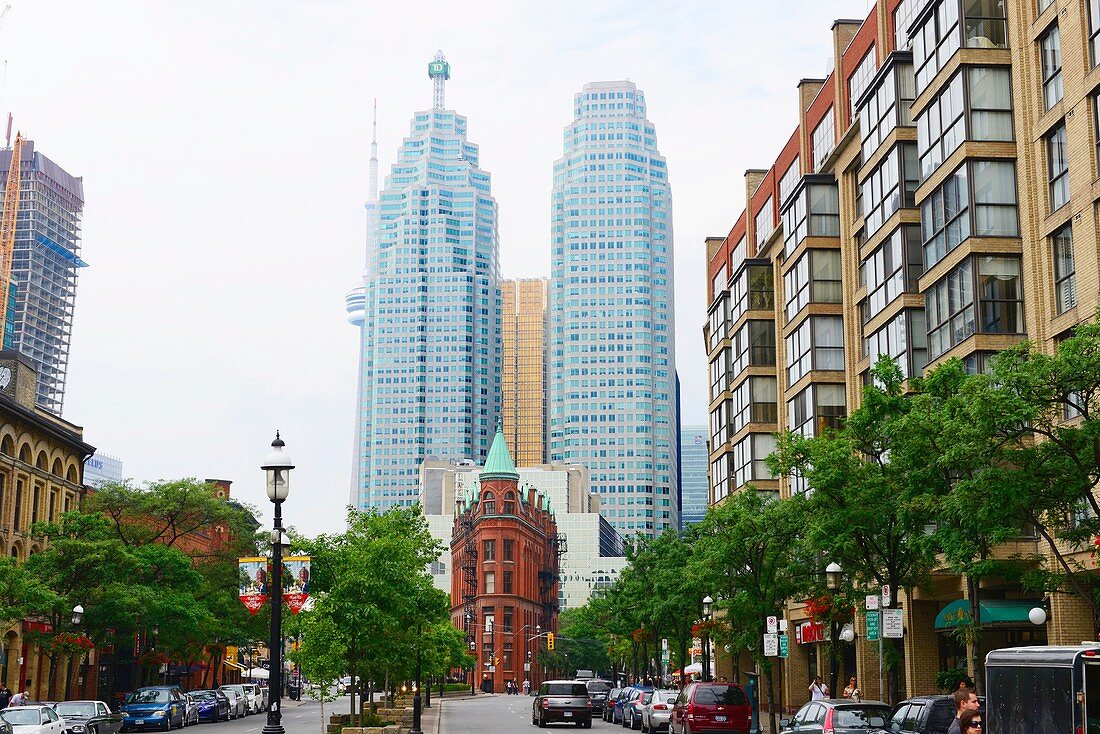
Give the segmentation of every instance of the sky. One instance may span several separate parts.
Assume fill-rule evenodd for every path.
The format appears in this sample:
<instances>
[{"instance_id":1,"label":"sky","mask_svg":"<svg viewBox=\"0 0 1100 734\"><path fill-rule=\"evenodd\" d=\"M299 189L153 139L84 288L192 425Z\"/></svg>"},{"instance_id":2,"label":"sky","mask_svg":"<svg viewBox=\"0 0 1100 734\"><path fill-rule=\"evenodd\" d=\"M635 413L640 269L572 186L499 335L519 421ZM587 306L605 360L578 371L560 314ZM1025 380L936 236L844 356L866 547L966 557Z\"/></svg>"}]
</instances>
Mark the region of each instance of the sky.
<instances>
[{"instance_id":1,"label":"sky","mask_svg":"<svg viewBox=\"0 0 1100 734\"><path fill-rule=\"evenodd\" d=\"M562 152L562 131L572 116L572 96L588 81L630 78L644 91L672 186L676 289L676 345L684 424L706 423L705 236L726 234L744 206L744 170L769 166L797 123L797 80L824 76L830 68L832 20L867 16L869 0L558 0L483 0L477 3L412 3L351 0L6 0L11 6L0 29L0 105L43 154L84 180L83 269L78 287L64 417L83 427L86 441L123 460L125 474L138 482L184 477L231 479L234 496L259 508L262 523L271 521L260 465L278 428L295 463L285 520L307 534L341 531L350 489L358 347L357 330L347 323L343 300L363 268L372 103L377 98L381 171L387 172L415 111L432 107L427 62L441 48L452 66L446 105L465 115L500 208L500 264L504 277L549 276L551 165Z\"/></svg>"}]
</instances>

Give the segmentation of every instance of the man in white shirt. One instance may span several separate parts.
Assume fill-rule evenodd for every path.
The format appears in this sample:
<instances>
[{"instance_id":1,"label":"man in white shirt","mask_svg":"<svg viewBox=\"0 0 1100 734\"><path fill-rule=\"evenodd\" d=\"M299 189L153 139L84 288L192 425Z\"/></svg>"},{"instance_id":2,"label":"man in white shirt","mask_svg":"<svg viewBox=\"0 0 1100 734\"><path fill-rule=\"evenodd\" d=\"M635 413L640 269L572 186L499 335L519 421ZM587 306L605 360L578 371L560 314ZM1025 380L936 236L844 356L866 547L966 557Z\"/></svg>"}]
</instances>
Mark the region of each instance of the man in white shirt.
<instances>
[{"instance_id":1,"label":"man in white shirt","mask_svg":"<svg viewBox=\"0 0 1100 734\"><path fill-rule=\"evenodd\" d=\"M29 691L23 691L15 694L9 702L8 707L25 705L29 700Z\"/></svg>"}]
</instances>

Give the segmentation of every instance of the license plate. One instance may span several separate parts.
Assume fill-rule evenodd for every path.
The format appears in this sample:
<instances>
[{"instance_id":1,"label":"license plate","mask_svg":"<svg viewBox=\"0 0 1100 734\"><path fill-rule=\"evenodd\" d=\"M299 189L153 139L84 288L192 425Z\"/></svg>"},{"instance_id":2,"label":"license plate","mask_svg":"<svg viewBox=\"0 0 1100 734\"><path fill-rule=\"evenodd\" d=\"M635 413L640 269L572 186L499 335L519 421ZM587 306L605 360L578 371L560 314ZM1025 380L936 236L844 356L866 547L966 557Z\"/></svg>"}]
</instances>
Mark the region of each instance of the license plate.
<instances>
[{"instance_id":1,"label":"license plate","mask_svg":"<svg viewBox=\"0 0 1100 734\"><path fill-rule=\"evenodd\" d=\"M569 711L567 711L562 714L567 718L572 717L573 713Z\"/></svg>"},{"instance_id":2,"label":"license plate","mask_svg":"<svg viewBox=\"0 0 1100 734\"><path fill-rule=\"evenodd\" d=\"M137 725L143 725L145 721L141 720L134 720L134 724Z\"/></svg>"},{"instance_id":3,"label":"license plate","mask_svg":"<svg viewBox=\"0 0 1100 734\"><path fill-rule=\"evenodd\" d=\"M718 722L725 722L727 721L727 717L723 715L716 715L715 717L715 721Z\"/></svg>"}]
</instances>

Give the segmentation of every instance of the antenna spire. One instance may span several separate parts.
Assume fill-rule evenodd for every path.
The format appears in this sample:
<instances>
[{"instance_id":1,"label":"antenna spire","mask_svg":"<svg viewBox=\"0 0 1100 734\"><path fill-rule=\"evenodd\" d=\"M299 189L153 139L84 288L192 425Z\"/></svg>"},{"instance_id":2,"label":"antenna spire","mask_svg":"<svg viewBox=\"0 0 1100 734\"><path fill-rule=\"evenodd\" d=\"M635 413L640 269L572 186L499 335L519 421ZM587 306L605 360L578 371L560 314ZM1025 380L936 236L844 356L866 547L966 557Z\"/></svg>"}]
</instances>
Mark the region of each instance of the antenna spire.
<instances>
[{"instance_id":1,"label":"antenna spire","mask_svg":"<svg viewBox=\"0 0 1100 734\"><path fill-rule=\"evenodd\" d=\"M450 77L450 65L446 60L443 53L440 49L436 53L432 61L429 65L429 76L433 81L433 108L440 110L445 109L445 83Z\"/></svg>"},{"instance_id":2,"label":"antenna spire","mask_svg":"<svg viewBox=\"0 0 1100 734\"><path fill-rule=\"evenodd\" d=\"M374 112L371 149L371 156L369 166L369 201L377 201L378 197L378 153L377 130L377 100L375 97L374 102Z\"/></svg>"}]
</instances>

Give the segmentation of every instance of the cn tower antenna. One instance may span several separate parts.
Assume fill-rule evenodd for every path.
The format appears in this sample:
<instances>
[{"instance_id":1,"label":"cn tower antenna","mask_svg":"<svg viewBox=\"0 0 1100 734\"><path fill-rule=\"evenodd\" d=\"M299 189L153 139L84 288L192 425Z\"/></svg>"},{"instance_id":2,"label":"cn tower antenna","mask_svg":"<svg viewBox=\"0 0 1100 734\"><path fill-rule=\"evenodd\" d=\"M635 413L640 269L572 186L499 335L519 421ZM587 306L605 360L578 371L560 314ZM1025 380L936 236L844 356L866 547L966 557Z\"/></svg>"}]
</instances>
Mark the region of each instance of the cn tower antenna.
<instances>
[{"instance_id":1,"label":"cn tower antenna","mask_svg":"<svg viewBox=\"0 0 1100 734\"><path fill-rule=\"evenodd\" d=\"M372 133L371 154L369 166L369 200L373 202L378 200L378 153L377 130L377 100L375 97L374 102L374 112Z\"/></svg>"},{"instance_id":2,"label":"cn tower antenna","mask_svg":"<svg viewBox=\"0 0 1100 734\"><path fill-rule=\"evenodd\" d=\"M450 65L446 60L443 53L440 49L436 53L432 61L429 65L429 76L433 81L433 107L440 110L445 109L445 83L450 77Z\"/></svg>"}]
</instances>

